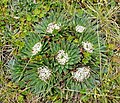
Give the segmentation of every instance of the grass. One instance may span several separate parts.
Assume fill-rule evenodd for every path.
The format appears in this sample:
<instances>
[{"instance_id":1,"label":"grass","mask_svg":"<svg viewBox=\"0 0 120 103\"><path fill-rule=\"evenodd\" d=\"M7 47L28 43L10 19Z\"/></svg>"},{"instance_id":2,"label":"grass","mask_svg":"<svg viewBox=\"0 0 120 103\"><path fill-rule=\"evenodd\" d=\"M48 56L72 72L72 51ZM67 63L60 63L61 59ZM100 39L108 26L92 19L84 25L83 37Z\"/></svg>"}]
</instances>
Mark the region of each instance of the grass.
<instances>
[{"instance_id":1,"label":"grass","mask_svg":"<svg viewBox=\"0 0 120 103\"><path fill-rule=\"evenodd\" d=\"M7 0L3 0L0 4L0 41L1 39L0 46L0 81L0 102L7 103L42 103L46 102L61 103L62 99L64 103L79 103L80 101L84 103L119 103L120 101L120 32L119 28L120 24L120 17L119 13L120 11L119 2L116 0L110 0L109 2L106 0L101 0L98 2L95 0L85 0L81 1L77 0L76 1L72 0L48 0L50 1L42 0L31 0L25 1ZM100 24L99 31L101 35L97 35L99 40L99 36L103 38L106 42L107 48L106 52L107 56L107 60L105 60L104 64L100 64L101 71L100 75L101 79L101 81L100 85L96 87L93 91L89 92L85 92L85 91L82 92L64 89L62 90L61 97L57 94L50 96L48 95L47 97L37 96L33 94L29 91L27 89L29 88L22 89L11 81L11 74L10 70L8 66L8 62L12 59L19 49L23 47L22 39L26 36L28 31L34 31L33 27L33 23L40 22L42 17L46 16L47 12L52 9L64 9L65 11L70 13L70 15L74 15L75 11L76 12L82 13L81 9L92 17L92 19L96 21ZM103 75L102 71L106 71L105 75L104 73ZM67 95L64 95L64 92L67 92ZM100 57L100 62L102 62L101 59L101 54ZM66 98L63 100L63 97Z\"/></svg>"}]
</instances>

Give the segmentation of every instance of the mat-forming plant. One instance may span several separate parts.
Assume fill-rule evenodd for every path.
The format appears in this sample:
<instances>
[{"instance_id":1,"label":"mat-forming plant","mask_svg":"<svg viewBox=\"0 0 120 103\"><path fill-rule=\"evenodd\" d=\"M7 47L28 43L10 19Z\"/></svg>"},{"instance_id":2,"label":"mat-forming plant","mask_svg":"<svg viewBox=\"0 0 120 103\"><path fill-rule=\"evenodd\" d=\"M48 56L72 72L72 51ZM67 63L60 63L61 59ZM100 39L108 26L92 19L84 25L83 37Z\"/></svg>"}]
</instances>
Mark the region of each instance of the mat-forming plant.
<instances>
[{"instance_id":1,"label":"mat-forming plant","mask_svg":"<svg viewBox=\"0 0 120 103\"><path fill-rule=\"evenodd\" d=\"M100 63L99 59L100 55L100 53L104 52L104 41L99 39L97 33L98 25L91 20L87 15L80 16L76 15L72 17L70 17L64 13L50 13L52 14L42 19L42 21L36 25L35 24L34 30L35 28L35 32L30 33L25 37L24 42L24 47L18 53L15 57L14 62L14 64L11 70L13 81L19 84L21 88L27 88L33 92L39 94L45 94L50 93L56 90L75 90L80 91L84 89L85 90L92 90L95 86L99 85L100 81L99 77L100 73L100 69L99 67Z\"/></svg>"}]
</instances>

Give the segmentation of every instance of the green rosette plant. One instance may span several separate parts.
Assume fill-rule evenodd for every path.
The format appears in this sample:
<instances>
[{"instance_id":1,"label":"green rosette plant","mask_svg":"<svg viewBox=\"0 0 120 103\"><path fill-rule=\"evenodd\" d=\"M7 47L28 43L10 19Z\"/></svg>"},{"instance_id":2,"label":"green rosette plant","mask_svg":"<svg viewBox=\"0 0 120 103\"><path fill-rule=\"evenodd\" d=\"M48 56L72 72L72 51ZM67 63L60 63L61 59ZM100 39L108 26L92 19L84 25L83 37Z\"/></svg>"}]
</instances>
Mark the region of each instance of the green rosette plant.
<instances>
[{"instance_id":1,"label":"green rosette plant","mask_svg":"<svg viewBox=\"0 0 120 103\"><path fill-rule=\"evenodd\" d=\"M57 36L62 35L62 33L60 34L59 32L63 32L63 29L65 29L67 24L68 24L68 22L66 18L66 14L64 12L60 13L50 12L50 15L42 19L42 21L35 26L35 32L41 35L42 36Z\"/></svg>"},{"instance_id":2,"label":"green rosette plant","mask_svg":"<svg viewBox=\"0 0 120 103\"><path fill-rule=\"evenodd\" d=\"M59 71L61 73L63 71L65 71L72 68L72 66L73 66L78 63L80 62L80 52L78 47L79 46L71 42L69 42L65 40L60 40L62 41L56 41L52 42L50 48L51 56L53 57L54 61L55 71Z\"/></svg>"},{"instance_id":3,"label":"green rosette plant","mask_svg":"<svg viewBox=\"0 0 120 103\"><path fill-rule=\"evenodd\" d=\"M80 66L74 68L72 71L68 72L66 76L67 76L67 79L65 85L66 83L65 89L69 91L70 91L83 92L81 91L87 92L87 90L89 91L93 89L93 88L99 84L100 84L99 77L99 68L92 67L92 68L89 66L84 66L80 65Z\"/></svg>"},{"instance_id":4,"label":"green rosette plant","mask_svg":"<svg viewBox=\"0 0 120 103\"><path fill-rule=\"evenodd\" d=\"M78 91L85 90L91 90L100 83L99 74L100 76L100 58L105 55L103 55L105 51L104 41L103 39L100 43L101 40L98 34L96 27L98 27L97 24L93 23L89 20L87 16L85 17L84 15L80 17L78 16L71 17L67 17L65 13L54 13L52 12L51 14L46 17L42 19L41 23L36 25L35 27L35 31L34 33L30 33L24 40L24 46L21 50L16 57L15 63L12 69L12 74L13 80L21 85L21 84L25 85L21 87L25 87L28 88L33 92L34 92L38 94L43 94L45 95L50 93L53 94L55 93L53 91L59 92L62 90L69 90L73 91L78 90Z\"/></svg>"},{"instance_id":5,"label":"green rosette plant","mask_svg":"<svg viewBox=\"0 0 120 103\"><path fill-rule=\"evenodd\" d=\"M99 35L99 26L96 21L92 20L91 19L91 18L86 15L83 15L83 17L78 17L80 16L76 15L71 19L73 19L70 25L70 26L72 25L73 26L71 31L75 31L73 33L75 37L75 38L74 42L78 43L78 44L80 48L81 54L83 55L82 62L85 66L87 63L90 64L96 62L94 65L98 64L97 63L99 64L99 59L98 61L100 54L100 53L104 53L105 51L105 41L101 39L101 37ZM105 57L105 55L100 55L103 56Z\"/></svg>"},{"instance_id":6,"label":"green rosette plant","mask_svg":"<svg viewBox=\"0 0 120 103\"><path fill-rule=\"evenodd\" d=\"M17 55L18 57L26 59L29 58L33 58L31 57L35 58L36 55L40 55L44 54L47 49L48 49L47 44L48 42L43 39L45 38L41 38L39 35L32 33L29 34L29 36L28 34L24 40L24 47L20 50L20 54Z\"/></svg>"},{"instance_id":7,"label":"green rosette plant","mask_svg":"<svg viewBox=\"0 0 120 103\"><path fill-rule=\"evenodd\" d=\"M30 91L36 94L38 94L45 95L43 94L51 91L51 89L53 89L57 79L55 76L56 73L53 70L52 72L53 65L52 67L52 63L51 63L46 59L44 59L40 62L38 62L34 63L36 62L33 63L29 61L26 63L25 63L22 61L15 61L15 64L12 69L12 75L13 81L17 83L21 88L26 88L30 90L32 90Z\"/></svg>"}]
</instances>

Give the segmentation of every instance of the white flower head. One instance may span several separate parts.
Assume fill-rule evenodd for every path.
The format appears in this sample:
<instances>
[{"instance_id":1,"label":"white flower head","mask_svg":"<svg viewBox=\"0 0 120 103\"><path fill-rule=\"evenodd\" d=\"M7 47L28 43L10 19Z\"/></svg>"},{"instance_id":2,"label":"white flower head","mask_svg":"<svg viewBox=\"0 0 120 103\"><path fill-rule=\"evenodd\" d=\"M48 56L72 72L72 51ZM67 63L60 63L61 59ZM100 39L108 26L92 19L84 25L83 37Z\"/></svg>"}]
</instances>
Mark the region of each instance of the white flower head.
<instances>
[{"instance_id":1,"label":"white flower head","mask_svg":"<svg viewBox=\"0 0 120 103\"><path fill-rule=\"evenodd\" d=\"M53 23L49 23L46 31L48 33L52 33L54 29L55 30L59 30L60 28L61 27L57 24Z\"/></svg>"},{"instance_id":2,"label":"white flower head","mask_svg":"<svg viewBox=\"0 0 120 103\"><path fill-rule=\"evenodd\" d=\"M51 74L51 72L47 66L41 66L43 67L39 67L38 70L39 78L44 81L48 80L50 78Z\"/></svg>"},{"instance_id":3,"label":"white flower head","mask_svg":"<svg viewBox=\"0 0 120 103\"><path fill-rule=\"evenodd\" d=\"M54 29L59 30L60 29L60 25L56 24L54 24Z\"/></svg>"},{"instance_id":4,"label":"white flower head","mask_svg":"<svg viewBox=\"0 0 120 103\"><path fill-rule=\"evenodd\" d=\"M64 65L65 65L66 61L67 63L69 59L67 52L66 54L64 50L59 50L57 55L56 58L59 64Z\"/></svg>"},{"instance_id":5,"label":"white flower head","mask_svg":"<svg viewBox=\"0 0 120 103\"><path fill-rule=\"evenodd\" d=\"M42 46L41 42L39 42L35 44L32 48L32 55L36 55L41 49Z\"/></svg>"},{"instance_id":6,"label":"white flower head","mask_svg":"<svg viewBox=\"0 0 120 103\"><path fill-rule=\"evenodd\" d=\"M75 29L76 29L77 32L82 33L85 29L85 27L78 25L77 25Z\"/></svg>"},{"instance_id":7,"label":"white flower head","mask_svg":"<svg viewBox=\"0 0 120 103\"><path fill-rule=\"evenodd\" d=\"M93 49L93 44L89 42L82 42L83 48L90 53L92 53L94 48Z\"/></svg>"},{"instance_id":8,"label":"white flower head","mask_svg":"<svg viewBox=\"0 0 120 103\"><path fill-rule=\"evenodd\" d=\"M72 72L72 74L73 78L79 82L81 82L85 79L89 78L90 74L90 69L87 67L80 67L82 68L77 68L77 71L76 72Z\"/></svg>"}]
</instances>

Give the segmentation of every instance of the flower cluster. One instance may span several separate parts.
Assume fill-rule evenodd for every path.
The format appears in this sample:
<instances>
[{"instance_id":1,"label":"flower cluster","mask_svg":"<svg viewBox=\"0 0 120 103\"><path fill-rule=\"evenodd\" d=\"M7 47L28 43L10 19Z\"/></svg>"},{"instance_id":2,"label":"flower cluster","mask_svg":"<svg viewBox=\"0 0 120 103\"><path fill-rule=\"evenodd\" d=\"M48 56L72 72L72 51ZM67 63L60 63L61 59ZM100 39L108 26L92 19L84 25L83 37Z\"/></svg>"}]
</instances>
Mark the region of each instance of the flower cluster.
<instances>
[{"instance_id":1,"label":"flower cluster","mask_svg":"<svg viewBox=\"0 0 120 103\"><path fill-rule=\"evenodd\" d=\"M59 30L60 28L61 27L57 24L53 23L49 23L46 31L47 33L51 33L55 30Z\"/></svg>"},{"instance_id":2,"label":"flower cluster","mask_svg":"<svg viewBox=\"0 0 120 103\"><path fill-rule=\"evenodd\" d=\"M51 72L47 66L41 66L43 67L39 67L38 70L39 78L44 81L48 80L50 78L51 74Z\"/></svg>"},{"instance_id":3,"label":"flower cluster","mask_svg":"<svg viewBox=\"0 0 120 103\"><path fill-rule=\"evenodd\" d=\"M90 69L87 67L80 67L82 68L77 68L77 71L76 72L72 72L72 75L74 79L80 82L81 82L85 79L87 79L90 75Z\"/></svg>"},{"instance_id":4,"label":"flower cluster","mask_svg":"<svg viewBox=\"0 0 120 103\"><path fill-rule=\"evenodd\" d=\"M32 48L32 55L36 55L41 49L42 46L41 42L39 42L35 44Z\"/></svg>"},{"instance_id":5,"label":"flower cluster","mask_svg":"<svg viewBox=\"0 0 120 103\"><path fill-rule=\"evenodd\" d=\"M90 53L92 53L94 48L93 49L93 44L92 44L89 42L82 42L83 48Z\"/></svg>"},{"instance_id":6,"label":"flower cluster","mask_svg":"<svg viewBox=\"0 0 120 103\"><path fill-rule=\"evenodd\" d=\"M66 54L64 50L59 50L57 55L56 58L59 64L64 65L65 65L66 61L67 63L69 59L67 52Z\"/></svg>"},{"instance_id":7,"label":"flower cluster","mask_svg":"<svg viewBox=\"0 0 120 103\"><path fill-rule=\"evenodd\" d=\"M77 25L75 29L76 29L77 32L82 33L85 29L85 27L78 25Z\"/></svg>"}]
</instances>

